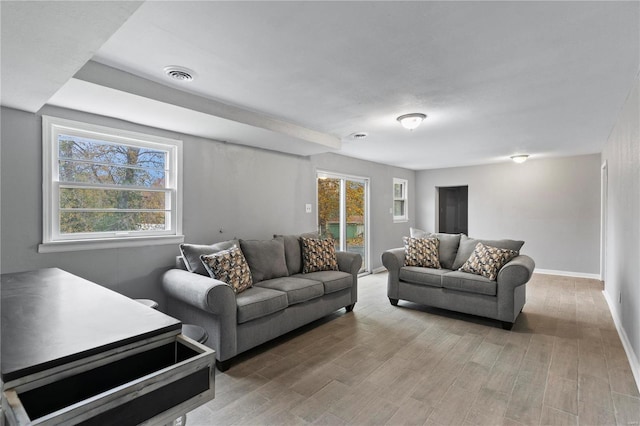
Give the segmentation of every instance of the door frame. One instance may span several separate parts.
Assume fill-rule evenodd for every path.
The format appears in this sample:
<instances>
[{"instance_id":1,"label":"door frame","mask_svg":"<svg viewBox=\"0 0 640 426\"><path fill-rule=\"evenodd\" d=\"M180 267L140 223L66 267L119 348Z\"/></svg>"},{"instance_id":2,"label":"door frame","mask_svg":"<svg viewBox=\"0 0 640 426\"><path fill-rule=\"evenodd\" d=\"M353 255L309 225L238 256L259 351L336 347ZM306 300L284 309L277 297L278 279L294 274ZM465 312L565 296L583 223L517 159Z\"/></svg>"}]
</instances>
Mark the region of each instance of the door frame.
<instances>
[{"instance_id":1,"label":"door frame","mask_svg":"<svg viewBox=\"0 0 640 426\"><path fill-rule=\"evenodd\" d=\"M435 194L434 198L435 202L435 224L434 228L435 232L440 232L440 190L443 189L458 188L467 187L467 232L469 232L468 206L469 188L468 184L464 185L460 185L451 185L435 186Z\"/></svg>"},{"instance_id":2,"label":"door frame","mask_svg":"<svg viewBox=\"0 0 640 426\"><path fill-rule=\"evenodd\" d=\"M601 166L601 215L600 250L600 280L604 282L606 287L606 273L607 249L607 231L608 209L608 165L606 159Z\"/></svg>"},{"instance_id":3,"label":"door frame","mask_svg":"<svg viewBox=\"0 0 640 426\"><path fill-rule=\"evenodd\" d=\"M362 274L372 272L371 263L371 249L370 204L370 178L366 177L335 172L320 169L316 169L316 176L315 183L316 189L315 193L316 197L316 210L319 211L318 188L318 179L321 177L336 179L341 179L340 226L341 239L340 237L341 246L346 248L346 213L346 208L344 208L346 196L345 184L345 180L350 180L364 183L365 187L364 189L365 207L364 217L365 223L365 244L364 248L365 254L365 268L358 273ZM316 230L319 226L318 219L318 215L316 212Z\"/></svg>"}]
</instances>

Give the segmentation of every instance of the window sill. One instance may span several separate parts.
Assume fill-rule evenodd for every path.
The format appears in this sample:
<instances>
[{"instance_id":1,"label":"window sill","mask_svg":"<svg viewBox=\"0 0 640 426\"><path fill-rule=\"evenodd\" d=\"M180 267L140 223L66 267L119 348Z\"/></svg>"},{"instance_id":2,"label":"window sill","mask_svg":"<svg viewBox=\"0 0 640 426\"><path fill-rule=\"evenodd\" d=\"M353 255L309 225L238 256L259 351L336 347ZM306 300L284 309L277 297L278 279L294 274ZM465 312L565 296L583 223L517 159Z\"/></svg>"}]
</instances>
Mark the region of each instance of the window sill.
<instances>
[{"instance_id":1,"label":"window sill","mask_svg":"<svg viewBox=\"0 0 640 426\"><path fill-rule=\"evenodd\" d=\"M156 236L136 237L105 239L83 240L73 240L50 242L39 244L38 249L38 253L46 253L89 250L136 247L162 245L171 244L178 244L184 242L184 235L171 235L169 236Z\"/></svg>"},{"instance_id":2,"label":"window sill","mask_svg":"<svg viewBox=\"0 0 640 426\"><path fill-rule=\"evenodd\" d=\"M396 223L405 223L409 221L408 218L396 219L394 217L393 222Z\"/></svg>"}]
</instances>

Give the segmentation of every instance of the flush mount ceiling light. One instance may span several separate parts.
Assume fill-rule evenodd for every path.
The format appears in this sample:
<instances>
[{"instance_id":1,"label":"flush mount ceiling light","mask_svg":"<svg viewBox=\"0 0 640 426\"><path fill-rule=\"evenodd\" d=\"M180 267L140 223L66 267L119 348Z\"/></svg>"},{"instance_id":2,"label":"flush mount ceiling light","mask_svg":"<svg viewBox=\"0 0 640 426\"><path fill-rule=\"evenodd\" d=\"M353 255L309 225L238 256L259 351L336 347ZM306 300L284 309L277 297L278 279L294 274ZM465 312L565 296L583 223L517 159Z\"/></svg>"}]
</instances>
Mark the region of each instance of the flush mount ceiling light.
<instances>
[{"instance_id":1,"label":"flush mount ceiling light","mask_svg":"<svg viewBox=\"0 0 640 426\"><path fill-rule=\"evenodd\" d=\"M409 130L413 130L418 127L421 123L427 116L421 113L411 113L409 114L402 115L397 118L397 120L403 127Z\"/></svg>"},{"instance_id":2,"label":"flush mount ceiling light","mask_svg":"<svg viewBox=\"0 0 640 426\"><path fill-rule=\"evenodd\" d=\"M170 78L182 82L189 82L194 80L195 73L191 70L187 68L179 66L175 66L166 66L164 69L165 74Z\"/></svg>"},{"instance_id":3,"label":"flush mount ceiling light","mask_svg":"<svg viewBox=\"0 0 640 426\"><path fill-rule=\"evenodd\" d=\"M515 163L523 163L528 159L529 155L525 154L522 154L518 155L514 155L510 157Z\"/></svg>"}]
</instances>

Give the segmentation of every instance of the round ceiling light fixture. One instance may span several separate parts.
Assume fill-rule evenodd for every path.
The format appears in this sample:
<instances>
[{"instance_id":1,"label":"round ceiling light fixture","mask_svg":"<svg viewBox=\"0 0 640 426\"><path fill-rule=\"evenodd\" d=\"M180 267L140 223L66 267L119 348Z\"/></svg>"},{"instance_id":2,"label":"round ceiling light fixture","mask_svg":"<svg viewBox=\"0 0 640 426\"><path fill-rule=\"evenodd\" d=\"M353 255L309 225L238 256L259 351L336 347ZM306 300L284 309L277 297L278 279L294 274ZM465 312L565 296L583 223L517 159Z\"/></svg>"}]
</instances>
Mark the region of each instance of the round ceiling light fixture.
<instances>
[{"instance_id":1,"label":"round ceiling light fixture","mask_svg":"<svg viewBox=\"0 0 640 426\"><path fill-rule=\"evenodd\" d=\"M170 78L182 82L190 82L194 80L195 76L195 72L185 67L177 66L171 65L173 66L166 66L164 69L165 74Z\"/></svg>"},{"instance_id":2,"label":"round ceiling light fixture","mask_svg":"<svg viewBox=\"0 0 640 426\"><path fill-rule=\"evenodd\" d=\"M527 154L521 154L517 155L514 155L510 157L514 162L519 164L522 163L523 163L528 159L529 155Z\"/></svg>"},{"instance_id":3,"label":"round ceiling light fixture","mask_svg":"<svg viewBox=\"0 0 640 426\"><path fill-rule=\"evenodd\" d=\"M409 130L413 130L418 127L427 116L427 115L420 113L412 113L403 115L397 117L397 121L405 128Z\"/></svg>"}]
</instances>

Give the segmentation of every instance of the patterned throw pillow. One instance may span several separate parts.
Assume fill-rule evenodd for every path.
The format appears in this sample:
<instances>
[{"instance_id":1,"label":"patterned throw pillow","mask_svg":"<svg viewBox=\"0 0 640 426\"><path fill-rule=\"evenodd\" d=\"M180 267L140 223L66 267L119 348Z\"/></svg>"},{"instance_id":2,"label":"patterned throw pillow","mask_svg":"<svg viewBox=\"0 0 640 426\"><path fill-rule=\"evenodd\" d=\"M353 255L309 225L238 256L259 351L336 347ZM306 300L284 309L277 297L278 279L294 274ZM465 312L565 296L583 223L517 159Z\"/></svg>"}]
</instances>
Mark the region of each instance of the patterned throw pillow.
<instances>
[{"instance_id":1,"label":"patterned throw pillow","mask_svg":"<svg viewBox=\"0 0 640 426\"><path fill-rule=\"evenodd\" d=\"M201 259L207 270L212 278L222 281L230 285L236 294L240 293L248 288L252 287L252 277L250 269L246 260L241 250L237 247L232 248L208 255L202 255Z\"/></svg>"},{"instance_id":2,"label":"patterned throw pillow","mask_svg":"<svg viewBox=\"0 0 640 426\"><path fill-rule=\"evenodd\" d=\"M403 238L405 249L405 266L415 266L439 269L441 268L438 255L439 240L436 238L417 238L405 237Z\"/></svg>"},{"instance_id":3,"label":"patterned throw pillow","mask_svg":"<svg viewBox=\"0 0 640 426\"><path fill-rule=\"evenodd\" d=\"M332 239L317 239L301 237L303 267L302 272L303 274L312 272L338 270L337 259L335 249L335 241Z\"/></svg>"},{"instance_id":4,"label":"patterned throw pillow","mask_svg":"<svg viewBox=\"0 0 640 426\"><path fill-rule=\"evenodd\" d=\"M485 245L481 243L477 243L473 253L465 263L458 270L483 276L492 281L496 281L499 270L508 262L519 254L516 250L504 249Z\"/></svg>"}]
</instances>

